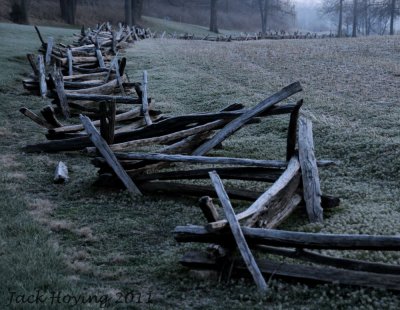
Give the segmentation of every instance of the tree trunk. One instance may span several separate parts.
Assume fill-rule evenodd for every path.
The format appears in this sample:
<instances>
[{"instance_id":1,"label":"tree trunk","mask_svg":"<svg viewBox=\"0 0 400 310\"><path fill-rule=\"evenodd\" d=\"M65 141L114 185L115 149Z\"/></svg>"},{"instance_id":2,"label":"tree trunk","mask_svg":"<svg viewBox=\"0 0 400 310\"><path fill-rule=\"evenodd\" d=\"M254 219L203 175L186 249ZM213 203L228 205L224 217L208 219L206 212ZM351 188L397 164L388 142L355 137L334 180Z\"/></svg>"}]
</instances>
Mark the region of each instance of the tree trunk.
<instances>
[{"instance_id":1,"label":"tree trunk","mask_svg":"<svg viewBox=\"0 0 400 310\"><path fill-rule=\"evenodd\" d=\"M266 34L267 30L267 23L269 7L269 0L258 0L259 8L261 16L262 29L262 33L265 34Z\"/></svg>"},{"instance_id":2,"label":"tree trunk","mask_svg":"<svg viewBox=\"0 0 400 310\"><path fill-rule=\"evenodd\" d=\"M209 29L211 32L218 33L217 13L217 4L218 0L211 0L210 7L210 27Z\"/></svg>"},{"instance_id":3,"label":"tree trunk","mask_svg":"<svg viewBox=\"0 0 400 310\"><path fill-rule=\"evenodd\" d=\"M369 36L370 32L370 24L369 7L369 0L365 0L365 31L365 35L368 36Z\"/></svg>"},{"instance_id":4,"label":"tree trunk","mask_svg":"<svg viewBox=\"0 0 400 310\"><path fill-rule=\"evenodd\" d=\"M132 1L130 0L125 0L125 24L129 26L131 26L133 25L132 20Z\"/></svg>"},{"instance_id":5,"label":"tree trunk","mask_svg":"<svg viewBox=\"0 0 400 310\"><path fill-rule=\"evenodd\" d=\"M77 4L77 0L60 0L60 2L61 16L64 21L69 24L75 24L75 20Z\"/></svg>"},{"instance_id":6,"label":"tree trunk","mask_svg":"<svg viewBox=\"0 0 400 310\"><path fill-rule=\"evenodd\" d=\"M30 0L21 0L17 1L14 1L12 5L12 9L10 15L11 20L16 23L23 24L27 24L29 23L28 18L28 14L30 2Z\"/></svg>"},{"instance_id":7,"label":"tree trunk","mask_svg":"<svg viewBox=\"0 0 400 310\"><path fill-rule=\"evenodd\" d=\"M21 0L21 15L21 19L24 23L28 23L28 14L29 0Z\"/></svg>"},{"instance_id":8,"label":"tree trunk","mask_svg":"<svg viewBox=\"0 0 400 310\"><path fill-rule=\"evenodd\" d=\"M353 5L353 22L352 33L352 37L356 37L357 35L358 17L358 0L354 0Z\"/></svg>"},{"instance_id":9,"label":"tree trunk","mask_svg":"<svg viewBox=\"0 0 400 310\"><path fill-rule=\"evenodd\" d=\"M137 19L140 20L142 16L143 10L143 0L136 0L137 4Z\"/></svg>"},{"instance_id":10,"label":"tree trunk","mask_svg":"<svg viewBox=\"0 0 400 310\"><path fill-rule=\"evenodd\" d=\"M338 31L337 35L338 37L342 37L342 32L343 16L343 0L339 0L339 18Z\"/></svg>"},{"instance_id":11,"label":"tree trunk","mask_svg":"<svg viewBox=\"0 0 400 310\"><path fill-rule=\"evenodd\" d=\"M140 19L141 19L143 7L143 0L131 0L132 16L132 23L133 25L137 24Z\"/></svg>"},{"instance_id":12,"label":"tree trunk","mask_svg":"<svg viewBox=\"0 0 400 310\"><path fill-rule=\"evenodd\" d=\"M66 0L60 0L60 4L61 16L64 21L65 19L65 18L67 10L67 6L68 4Z\"/></svg>"},{"instance_id":13,"label":"tree trunk","mask_svg":"<svg viewBox=\"0 0 400 310\"><path fill-rule=\"evenodd\" d=\"M76 11L77 7L77 0L70 0L70 3L68 7L68 21L66 21L70 24L75 24Z\"/></svg>"},{"instance_id":14,"label":"tree trunk","mask_svg":"<svg viewBox=\"0 0 400 310\"><path fill-rule=\"evenodd\" d=\"M396 4L396 0L391 0L390 13L390 35L394 35L394 24L395 12Z\"/></svg>"}]
</instances>

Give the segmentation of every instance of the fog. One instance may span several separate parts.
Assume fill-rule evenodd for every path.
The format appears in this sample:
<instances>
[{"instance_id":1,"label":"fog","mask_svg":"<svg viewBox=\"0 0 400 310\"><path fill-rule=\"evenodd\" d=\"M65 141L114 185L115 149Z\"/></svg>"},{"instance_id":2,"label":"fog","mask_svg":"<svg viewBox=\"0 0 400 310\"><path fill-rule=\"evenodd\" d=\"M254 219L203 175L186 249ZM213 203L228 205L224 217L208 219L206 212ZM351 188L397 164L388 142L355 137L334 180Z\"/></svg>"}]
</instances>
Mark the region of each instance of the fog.
<instances>
[{"instance_id":1,"label":"fog","mask_svg":"<svg viewBox=\"0 0 400 310\"><path fill-rule=\"evenodd\" d=\"M328 17L324 16L321 12L321 4L317 1L298 1L296 4L296 25L300 31L321 32L325 32L334 31L334 26Z\"/></svg>"},{"instance_id":2,"label":"fog","mask_svg":"<svg viewBox=\"0 0 400 310\"><path fill-rule=\"evenodd\" d=\"M317 0L295 0L292 2L295 6L296 16L294 21L289 20L283 25L279 24L283 21L279 17L275 17L273 13L269 18L269 30L278 30L283 29L291 31L312 32L334 32L336 27L334 26L329 18L322 16L321 11L321 1ZM244 31L260 31L261 23L260 13L257 5L254 4L250 6L251 1L225 0L221 0L219 3L218 22L221 29ZM207 26L209 21L209 9L207 5L199 6L198 1L188 2L181 6L170 5L172 2L165 1L147 0L145 3L145 12L151 16L171 19L180 22L187 22Z\"/></svg>"},{"instance_id":3,"label":"fog","mask_svg":"<svg viewBox=\"0 0 400 310\"><path fill-rule=\"evenodd\" d=\"M283 6L281 10L277 9L268 13L266 31L278 31L283 30L291 32L299 31L304 34L308 32L317 33L336 33L338 17L334 15L328 16L322 14L322 6L325 0L280 0ZM210 0L134 0L143 3L141 15L148 16L185 23L200 25L208 28L210 23ZM219 0L217 8L218 12L218 29L223 30L229 30L237 32L258 32L262 30L260 9L256 0ZM107 20L114 23L125 20L124 1L96 0L78 0L75 24L94 24L101 20ZM40 23L57 25L63 22L60 12L60 5L58 0L42 0L38 1L29 1L28 14L31 23ZM0 21L10 21L11 0L0 0ZM399 30L399 22L395 21L395 29ZM348 17L346 22L348 30L350 22ZM344 3L352 4L349 0ZM284 12L294 13L296 14L288 14ZM136 22L142 22L139 18ZM370 34L379 33L375 31Z\"/></svg>"}]
</instances>

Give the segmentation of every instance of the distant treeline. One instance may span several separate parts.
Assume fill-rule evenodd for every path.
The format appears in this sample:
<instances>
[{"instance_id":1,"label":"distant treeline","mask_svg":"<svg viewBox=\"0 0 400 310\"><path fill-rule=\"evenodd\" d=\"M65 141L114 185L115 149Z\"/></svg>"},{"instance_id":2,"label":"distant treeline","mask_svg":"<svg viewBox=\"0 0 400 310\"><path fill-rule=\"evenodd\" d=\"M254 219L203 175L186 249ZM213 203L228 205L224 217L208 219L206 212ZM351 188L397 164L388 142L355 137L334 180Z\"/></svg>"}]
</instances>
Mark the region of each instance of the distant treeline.
<instances>
[{"instance_id":1,"label":"distant treeline","mask_svg":"<svg viewBox=\"0 0 400 310\"><path fill-rule=\"evenodd\" d=\"M146 15L186 23L201 25L209 27L210 31L216 32L220 29L229 29L239 31L251 31L265 33L269 31L296 30L296 9L293 0L145 0L39 0L35 1L27 0L0 0L0 18L11 20L18 23L29 23L29 19L56 23L81 24L91 24L104 20L115 22L124 21L128 24L139 24L142 15ZM336 26L338 36L356 36L360 34L394 34L394 27L395 19L400 15L399 0L322 0L321 15L328 15ZM303 19L308 19L311 15L303 15Z\"/></svg>"},{"instance_id":2,"label":"distant treeline","mask_svg":"<svg viewBox=\"0 0 400 310\"><path fill-rule=\"evenodd\" d=\"M292 0L194 0L190 1L180 0L144 0L145 6L145 13L151 16L159 17L187 23L197 24L205 26L211 26L213 5L215 5L217 13L217 23L219 28L246 31L251 31L284 30L295 28L295 7Z\"/></svg>"},{"instance_id":3,"label":"distant treeline","mask_svg":"<svg viewBox=\"0 0 400 310\"><path fill-rule=\"evenodd\" d=\"M337 27L337 36L352 36L354 37L361 34L365 35L376 34L383 34L388 33L393 35L395 31L394 27L396 18L400 15L399 0L324 0L322 10L326 14L330 16L336 21Z\"/></svg>"},{"instance_id":4,"label":"distant treeline","mask_svg":"<svg viewBox=\"0 0 400 310\"><path fill-rule=\"evenodd\" d=\"M0 4L5 8L0 14L1 19L7 19L17 23L29 23L30 19L34 21L40 20L55 23L65 22L69 24L94 23L100 20L109 20L113 22L122 21L138 23L142 14L146 15L186 23L209 26L211 31L218 32L218 28L246 31L286 30L295 27L295 7L291 0L194 0L190 1L180 0L119 0L115 1L101 0L0 0Z\"/></svg>"}]
</instances>

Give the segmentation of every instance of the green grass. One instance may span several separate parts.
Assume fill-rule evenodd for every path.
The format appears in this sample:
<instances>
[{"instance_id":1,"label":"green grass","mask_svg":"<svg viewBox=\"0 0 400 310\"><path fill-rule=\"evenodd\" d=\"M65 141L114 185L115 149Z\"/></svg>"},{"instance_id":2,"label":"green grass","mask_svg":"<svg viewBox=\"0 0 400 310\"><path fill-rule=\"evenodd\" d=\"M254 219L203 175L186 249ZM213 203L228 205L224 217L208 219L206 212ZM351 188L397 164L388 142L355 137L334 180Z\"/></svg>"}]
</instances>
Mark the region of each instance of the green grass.
<instances>
[{"instance_id":1,"label":"green grass","mask_svg":"<svg viewBox=\"0 0 400 310\"><path fill-rule=\"evenodd\" d=\"M161 309L309 309L397 309L400 305L399 296L389 292L329 285L309 286L272 280L270 294L260 300L251 281L238 281L228 284L219 284L213 279L200 279L178 264L179 257L196 245L178 245L172 238L171 230L178 225L205 223L194 198L141 197L133 201L126 192L100 189L91 185L96 179L96 172L89 159L78 154L22 154L19 148L27 143L44 141L43 131L18 113L18 108L24 105L36 111L49 102L24 93L20 81L30 70L24 55L37 49L40 45L32 27L0 24L0 32L3 43L0 47L0 100L1 177L0 276L3 283L0 294L0 305L6 304L10 296L8 289L21 293L34 293L37 289L87 295L94 294L118 297L118 293L141 292L144 298L152 291L152 305L121 304L120 308L135 307ZM345 233L399 234L400 211L398 181L400 167L398 81L400 49L395 36L353 39L268 41L232 43L191 42L172 40L145 40L134 45L127 53L129 61L127 70L132 80L140 80L142 70L149 70L149 94L166 114L179 114L204 111L215 111L231 103L238 102L251 106L293 81L300 80L305 91L292 99L305 98L303 114L313 119L317 158L341 160L341 166L321 170L321 180L324 192L342 197L342 205L338 210L327 212L324 225L308 224L305 215L298 213L283 227L293 230ZM223 155L283 160L288 117L275 117L240 131L224 143ZM348 251L344 253L333 252L329 254L400 264L400 256L396 253L365 253ZM70 168L71 181L64 185L52 185L53 171L58 160L64 160ZM42 28L44 36L53 35L57 41L70 40L71 29Z\"/></svg>"},{"instance_id":2,"label":"green grass","mask_svg":"<svg viewBox=\"0 0 400 310\"><path fill-rule=\"evenodd\" d=\"M69 274L58 245L58 241L50 232L35 221L29 212L33 206L33 202L39 195L33 197L30 191L38 191L29 178L33 177L34 169L16 147L23 141L35 137L33 128L29 129L18 114L17 107L23 104L32 107L33 105L40 106L40 100L22 95L20 80L27 68L24 54L35 50L38 46L36 37L31 27L0 24L0 36L4 41L0 49L0 60L2 71L0 75L1 124L0 129L1 148L0 155L0 216L1 220L0 229L0 276L2 284L0 292L0 302L1 308L6 309L13 291L19 294L32 294L37 291L61 290L67 294L75 291L74 285L68 279ZM45 33L59 39L63 36L70 36L71 32L48 28L43 28ZM44 309L43 305L32 305L31 308Z\"/></svg>"}]
</instances>

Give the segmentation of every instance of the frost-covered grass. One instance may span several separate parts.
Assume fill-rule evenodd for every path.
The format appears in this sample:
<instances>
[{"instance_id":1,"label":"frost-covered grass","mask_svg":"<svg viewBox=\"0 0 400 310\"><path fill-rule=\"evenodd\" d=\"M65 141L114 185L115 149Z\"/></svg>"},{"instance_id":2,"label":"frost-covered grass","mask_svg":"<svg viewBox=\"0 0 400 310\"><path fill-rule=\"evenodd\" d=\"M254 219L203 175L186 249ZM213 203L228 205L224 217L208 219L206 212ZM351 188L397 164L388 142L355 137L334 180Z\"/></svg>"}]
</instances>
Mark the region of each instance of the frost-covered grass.
<instances>
[{"instance_id":1,"label":"frost-covered grass","mask_svg":"<svg viewBox=\"0 0 400 310\"><path fill-rule=\"evenodd\" d=\"M138 306L160 309L225 309L229 307L233 309L395 309L399 307L399 296L389 292L329 285L309 286L272 279L270 294L261 300L255 293L254 284L248 280L219 285L214 279L198 279L177 263L181 255L196 245L177 245L170 234L175 225L200 224L204 221L194 198L141 197L133 200L123 191L106 191L91 186L97 175L89 159L76 154L21 154L19 147L29 142L43 141L42 130L16 112L22 104L36 111L49 102L23 94L20 79L30 70L23 54L36 50L39 45L33 28L0 24L0 31L3 43L0 47L0 100L1 178L0 279L8 279L0 293L2 305L7 302L9 288L22 292L32 292L36 289L55 290L77 294L105 294L118 298L119 293L142 292L143 296L152 291L152 306ZM191 42L172 40L148 40L140 42L127 52L129 61L127 70L132 80L139 80L144 69L149 72L149 94L160 108L169 115L205 111L215 111L235 101L251 106L290 83L300 79L305 91L292 99L305 98L303 114L313 120L317 158L340 160L340 166L321 170L321 180L324 192L342 197L341 208L327 213L324 225L310 225L303 214L297 212L283 228L294 230L346 233L398 234L400 215L398 180L400 151L398 127L400 118L398 96L400 47L397 36L353 39L269 41L232 43ZM241 130L226 142L218 154L268 159L283 159L288 117L278 116ZM396 253L333 252L328 254L400 264L400 256ZM52 176L57 160L64 160L70 168L71 181L64 185L52 185ZM70 36L72 31L46 28L43 35Z\"/></svg>"},{"instance_id":2,"label":"frost-covered grass","mask_svg":"<svg viewBox=\"0 0 400 310\"><path fill-rule=\"evenodd\" d=\"M193 34L200 36L211 35L215 35L215 33L209 31L208 27L183 23L175 21L158 18L147 16L143 16L142 21L143 25L150 28L154 33L155 30L159 34L165 31L171 34L175 33L178 35L186 33ZM220 30L220 34L226 34L233 32L225 30Z\"/></svg>"}]
</instances>

